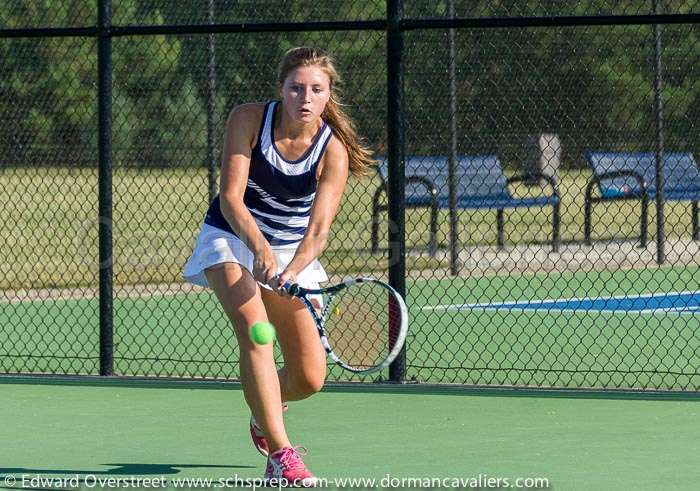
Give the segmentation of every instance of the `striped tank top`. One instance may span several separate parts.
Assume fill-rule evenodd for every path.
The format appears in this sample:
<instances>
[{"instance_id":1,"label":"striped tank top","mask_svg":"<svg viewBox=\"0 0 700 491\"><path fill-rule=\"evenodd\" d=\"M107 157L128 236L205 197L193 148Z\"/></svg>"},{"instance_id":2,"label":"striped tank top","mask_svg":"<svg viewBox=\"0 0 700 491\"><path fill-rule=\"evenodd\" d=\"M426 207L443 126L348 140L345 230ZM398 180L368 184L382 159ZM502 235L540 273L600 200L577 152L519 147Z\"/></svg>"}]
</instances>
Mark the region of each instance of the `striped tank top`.
<instances>
[{"instance_id":1,"label":"striped tank top","mask_svg":"<svg viewBox=\"0 0 700 491\"><path fill-rule=\"evenodd\" d=\"M311 208L315 195L317 183L316 176L317 168L332 134L330 127L325 122L314 137L312 143L299 159L291 161L284 158L277 149L274 140L274 115L279 102L271 101L266 104L257 141L252 151L248 181L243 200L265 238L273 246L281 246L299 243L303 237L308 226ZM220 195L216 195L212 202L205 217L205 223L236 235L221 212Z\"/></svg>"}]
</instances>

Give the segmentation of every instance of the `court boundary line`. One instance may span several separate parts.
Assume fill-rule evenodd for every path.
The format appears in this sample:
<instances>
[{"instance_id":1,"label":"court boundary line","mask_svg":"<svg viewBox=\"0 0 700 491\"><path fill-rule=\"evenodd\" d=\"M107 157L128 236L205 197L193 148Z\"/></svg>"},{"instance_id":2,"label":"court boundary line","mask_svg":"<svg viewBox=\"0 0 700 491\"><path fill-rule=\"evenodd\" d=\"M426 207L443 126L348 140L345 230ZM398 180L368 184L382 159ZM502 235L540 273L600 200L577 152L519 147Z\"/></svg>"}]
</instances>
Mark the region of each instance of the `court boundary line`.
<instances>
[{"instance_id":1,"label":"court boundary line","mask_svg":"<svg viewBox=\"0 0 700 491\"><path fill-rule=\"evenodd\" d=\"M470 310L487 311L509 310L538 312L545 311L550 312L599 313L622 314L626 315L637 314L656 314L661 313L683 315L695 315L695 311L700 310L700 306L691 306L689 310L663 309L626 310L612 309L583 309L546 307L525 309L519 306L531 306L551 302L580 302L602 300L617 300L651 298L675 295L699 295L700 291L694 291L690 291L645 293L632 296L628 295L616 295L608 297L583 297L561 298L552 298L533 300L501 301L496 303L448 304L443 304L435 306L422 306L421 311L466 311Z\"/></svg>"}]
</instances>

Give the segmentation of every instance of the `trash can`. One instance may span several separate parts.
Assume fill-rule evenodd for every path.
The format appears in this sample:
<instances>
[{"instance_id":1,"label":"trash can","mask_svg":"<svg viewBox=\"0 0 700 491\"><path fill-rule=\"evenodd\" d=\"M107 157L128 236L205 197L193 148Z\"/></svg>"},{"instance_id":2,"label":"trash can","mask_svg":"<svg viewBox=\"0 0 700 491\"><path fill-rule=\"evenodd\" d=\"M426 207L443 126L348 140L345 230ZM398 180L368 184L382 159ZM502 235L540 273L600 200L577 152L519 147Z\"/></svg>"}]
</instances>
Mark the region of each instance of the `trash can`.
<instances>
[{"instance_id":1,"label":"trash can","mask_svg":"<svg viewBox=\"0 0 700 491\"><path fill-rule=\"evenodd\" d=\"M546 181L538 179L535 176L538 172L553 178L558 183L557 174L561 159L561 144L557 135L552 133L542 133L537 135L533 135L528 138L527 145L527 161L525 173L529 178L524 182L528 185L532 186L539 185L541 186L546 185Z\"/></svg>"}]
</instances>

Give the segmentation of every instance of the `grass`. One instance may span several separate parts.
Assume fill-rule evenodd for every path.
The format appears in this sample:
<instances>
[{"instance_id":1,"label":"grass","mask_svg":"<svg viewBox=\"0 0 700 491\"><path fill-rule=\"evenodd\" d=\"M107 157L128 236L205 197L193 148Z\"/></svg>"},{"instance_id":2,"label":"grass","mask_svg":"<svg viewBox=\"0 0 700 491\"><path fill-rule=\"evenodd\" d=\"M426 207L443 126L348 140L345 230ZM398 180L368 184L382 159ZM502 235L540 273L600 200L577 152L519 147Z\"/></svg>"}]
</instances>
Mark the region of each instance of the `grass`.
<instances>
[{"instance_id":1,"label":"grass","mask_svg":"<svg viewBox=\"0 0 700 491\"><path fill-rule=\"evenodd\" d=\"M0 289L97 286L98 280L98 186L97 169L45 168L0 169L0 219L4 226L0 230ZM205 169L149 170L116 169L113 176L114 210L112 228L114 240L114 271L116 284L166 283L180 281L180 272L190 251L207 206L207 177ZM375 178L359 182L352 179L332 230L329 246L324 255L327 270L341 274L387 270L386 242L380 254L370 254L371 198L378 182ZM561 171L562 219L562 240L579 242L583 236L583 195L589 174L577 171ZM551 210L544 209L506 211L506 236L509 244L547 243L551 232ZM594 207L594 238L633 237L638 233L639 205L629 202ZM460 212L459 236L462 246L493 245L496 241L495 211ZM428 212L424 209L406 211L407 244L409 248L424 247L428 244ZM689 203L668 203L666 209L666 233L668 237L689 236L690 227ZM409 270L446 268L446 260L409 256L406 263ZM449 235L447 210L440 212L438 241L444 246ZM650 241L655 238L655 209L652 205L650 209ZM529 190L519 189L517 194L526 194ZM381 233L386 236L386 222Z\"/></svg>"}]
</instances>

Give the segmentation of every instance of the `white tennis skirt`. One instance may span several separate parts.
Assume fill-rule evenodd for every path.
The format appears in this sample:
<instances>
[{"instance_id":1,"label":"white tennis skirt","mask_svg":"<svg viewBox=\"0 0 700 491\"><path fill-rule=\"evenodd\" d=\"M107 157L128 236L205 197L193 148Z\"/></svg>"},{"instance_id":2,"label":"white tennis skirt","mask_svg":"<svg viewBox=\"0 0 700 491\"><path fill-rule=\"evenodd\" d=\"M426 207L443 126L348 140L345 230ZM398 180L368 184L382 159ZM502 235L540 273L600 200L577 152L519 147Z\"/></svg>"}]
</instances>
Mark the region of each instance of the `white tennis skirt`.
<instances>
[{"instance_id":1,"label":"white tennis skirt","mask_svg":"<svg viewBox=\"0 0 700 491\"><path fill-rule=\"evenodd\" d=\"M250 250L237 236L216 227L203 223L195 244L194 249L185 266L183 276L186 281L204 287L209 287L204 270L220 263L238 263L252 274L253 268L254 255ZM299 285L305 288L318 288L321 283L328 280L327 274L318 260L315 260L296 276ZM299 243L285 246L271 247L277 263L278 270L277 274L281 273L292 260ZM268 285L260 285L264 287L270 289Z\"/></svg>"}]
</instances>

